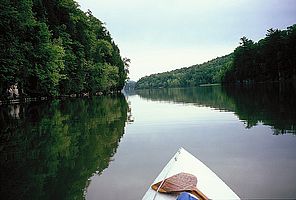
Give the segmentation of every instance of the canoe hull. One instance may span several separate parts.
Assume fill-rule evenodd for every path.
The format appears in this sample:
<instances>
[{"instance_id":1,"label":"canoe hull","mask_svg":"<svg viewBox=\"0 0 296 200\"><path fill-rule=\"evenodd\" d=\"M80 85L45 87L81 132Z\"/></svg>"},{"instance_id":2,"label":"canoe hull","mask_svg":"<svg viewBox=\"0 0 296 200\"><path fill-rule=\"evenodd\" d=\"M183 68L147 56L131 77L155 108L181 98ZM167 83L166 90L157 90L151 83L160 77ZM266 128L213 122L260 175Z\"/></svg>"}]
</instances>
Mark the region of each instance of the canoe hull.
<instances>
[{"instance_id":1,"label":"canoe hull","mask_svg":"<svg viewBox=\"0 0 296 200\"><path fill-rule=\"evenodd\" d=\"M153 184L163 180L164 179L182 172L189 173L194 175L198 178L197 188L201 191L210 199L240 199L219 177L204 164L184 149L180 148L178 151L168 163L161 172L158 177L154 180ZM142 199L143 200L171 200L176 199L176 196L172 195L156 193L150 186L148 190Z\"/></svg>"}]
</instances>

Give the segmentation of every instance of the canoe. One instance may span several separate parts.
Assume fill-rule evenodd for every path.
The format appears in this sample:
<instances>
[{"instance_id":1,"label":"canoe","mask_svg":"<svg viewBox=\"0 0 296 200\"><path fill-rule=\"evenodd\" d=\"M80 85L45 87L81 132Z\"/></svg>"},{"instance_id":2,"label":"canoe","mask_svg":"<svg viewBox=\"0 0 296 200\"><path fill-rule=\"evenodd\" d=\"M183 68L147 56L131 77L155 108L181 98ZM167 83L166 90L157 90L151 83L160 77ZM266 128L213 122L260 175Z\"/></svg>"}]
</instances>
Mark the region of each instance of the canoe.
<instances>
[{"instance_id":1,"label":"canoe","mask_svg":"<svg viewBox=\"0 0 296 200\"><path fill-rule=\"evenodd\" d=\"M174 175L178 174L182 172L191 174L197 176L197 188L210 199L240 199L237 194L234 193L230 187L225 184L217 175L198 159L181 147L168 163L157 177L152 184L152 185ZM155 191L150 186L148 190L142 199L143 200L172 200L177 198L177 195L167 194L163 194Z\"/></svg>"}]
</instances>

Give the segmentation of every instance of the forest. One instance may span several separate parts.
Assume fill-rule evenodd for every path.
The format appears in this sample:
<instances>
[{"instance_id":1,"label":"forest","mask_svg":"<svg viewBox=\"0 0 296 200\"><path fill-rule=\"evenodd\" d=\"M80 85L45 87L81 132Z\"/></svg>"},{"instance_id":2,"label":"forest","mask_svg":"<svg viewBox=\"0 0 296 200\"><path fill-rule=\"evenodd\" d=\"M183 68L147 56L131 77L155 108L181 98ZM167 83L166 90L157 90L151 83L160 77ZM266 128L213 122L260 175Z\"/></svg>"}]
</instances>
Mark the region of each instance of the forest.
<instances>
[{"instance_id":1,"label":"forest","mask_svg":"<svg viewBox=\"0 0 296 200\"><path fill-rule=\"evenodd\" d=\"M202 64L189 67L152 75L141 78L136 85L136 89L159 88L173 88L198 86L204 84L220 83L227 84L244 84L264 82L272 82L296 80L296 24L288 27L286 30L272 29L268 30L265 38L255 42L245 37L245 36L240 39L240 44L231 54L217 58Z\"/></svg>"},{"instance_id":2,"label":"forest","mask_svg":"<svg viewBox=\"0 0 296 200\"><path fill-rule=\"evenodd\" d=\"M7 94L8 88L12 85L17 85L20 95L29 96L47 96L51 97L71 94L92 93L113 91L117 91L122 89L127 78L128 66L129 59L121 57L119 48L114 42L109 32L102 21L93 16L91 11L83 12L76 1L70 0L1 0L0 9L0 27L1 31L0 36L0 90L2 99Z\"/></svg>"},{"instance_id":3,"label":"forest","mask_svg":"<svg viewBox=\"0 0 296 200\"><path fill-rule=\"evenodd\" d=\"M241 38L240 46L235 49L233 53L233 62L231 68L228 68L223 78L223 82L229 83L233 82L240 83L244 83L273 82L291 80L296 80L296 23L285 30L273 29L268 30L265 38L255 42L245 37Z\"/></svg>"},{"instance_id":4,"label":"forest","mask_svg":"<svg viewBox=\"0 0 296 200\"><path fill-rule=\"evenodd\" d=\"M155 74L141 78L136 84L136 89L160 88L170 88L187 87L191 87L198 86L202 84L208 84L221 82L222 77L227 68L231 65L233 56L234 55L230 54L225 56L214 59L199 65L196 65L175 70L168 72L161 73Z\"/></svg>"}]
</instances>

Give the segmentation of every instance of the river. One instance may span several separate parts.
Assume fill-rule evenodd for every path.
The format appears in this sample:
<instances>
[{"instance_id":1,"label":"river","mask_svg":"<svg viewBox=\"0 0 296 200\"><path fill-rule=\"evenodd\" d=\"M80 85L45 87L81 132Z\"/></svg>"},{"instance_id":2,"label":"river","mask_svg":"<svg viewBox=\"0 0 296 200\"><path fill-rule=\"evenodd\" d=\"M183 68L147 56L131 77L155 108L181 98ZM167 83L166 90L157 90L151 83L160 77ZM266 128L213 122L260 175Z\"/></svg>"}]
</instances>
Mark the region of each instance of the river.
<instances>
[{"instance_id":1,"label":"river","mask_svg":"<svg viewBox=\"0 0 296 200\"><path fill-rule=\"evenodd\" d=\"M179 148L183 147L207 165L242 198L296 198L296 87L290 84L278 84L241 87L231 87L211 86L194 88L145 90L124 97L123 95L76 99L58 100L20 105L0 106L1 142L0 140L1 197L5 199L68 199L107 200L122 199L135 200L140 199L163 167Z\"/></svg>"}]
</instances>

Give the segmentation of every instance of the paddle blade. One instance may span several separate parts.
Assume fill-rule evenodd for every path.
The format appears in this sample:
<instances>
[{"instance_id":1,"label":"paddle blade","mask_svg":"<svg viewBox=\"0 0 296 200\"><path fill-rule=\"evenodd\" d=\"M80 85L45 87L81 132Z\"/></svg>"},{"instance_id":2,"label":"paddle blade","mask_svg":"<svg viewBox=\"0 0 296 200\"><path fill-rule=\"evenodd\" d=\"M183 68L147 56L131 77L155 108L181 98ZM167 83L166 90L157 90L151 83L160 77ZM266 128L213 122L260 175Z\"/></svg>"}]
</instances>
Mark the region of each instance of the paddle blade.
<instances>
[{"instance_id":1,"label":"paddle blade","mask_svg":"<svg viewBox=\"0 0 296 200\"><path fill-rule=\"evenodd\" d=\"M153 190L163 193L178 193L187 191L197 196L199 199L204 200L208 200L207 196L202 193L201 191L196 188L197 183L197 179L194 175L187 173L179 173L168 178L163 181L156 183L151 186Z\"/></svg>"},{"instance_id":2,"label":"paddle blade","mask_svg":"<svg viewBox=\"0 0 296 200\"><path fill-rule=\"evenodd\" d=\"M184 191L190 191L195 189L197 184L197 179L194 175L187 173L181 173L177 174L165 179L164 181L161 181L152 185L151 188L162 193L176 193Z\"/></svg>"}]
</instances>

